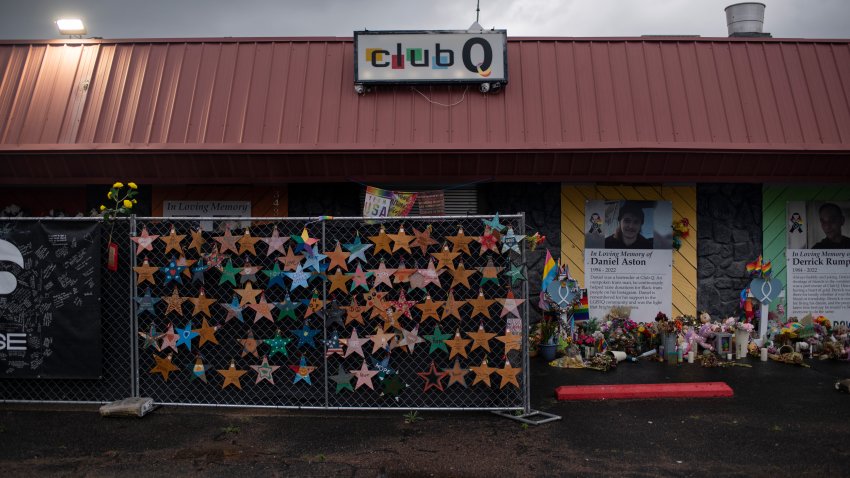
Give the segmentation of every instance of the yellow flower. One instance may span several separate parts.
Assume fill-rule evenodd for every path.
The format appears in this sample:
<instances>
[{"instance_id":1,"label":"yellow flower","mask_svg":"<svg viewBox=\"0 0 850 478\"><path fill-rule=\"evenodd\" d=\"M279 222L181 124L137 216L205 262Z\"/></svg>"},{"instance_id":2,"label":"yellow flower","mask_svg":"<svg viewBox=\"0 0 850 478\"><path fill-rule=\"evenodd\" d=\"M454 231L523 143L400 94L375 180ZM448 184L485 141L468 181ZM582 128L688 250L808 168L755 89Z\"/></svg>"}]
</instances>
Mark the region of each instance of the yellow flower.
<instances>
[{"instance_id":1,"label":"yellow flower","mask_svg":"<svg viewBox=\"0 0 850 478\"><path fill-rule=\"evenodd\" d=\"M113 198L112 191L109 191L107 194L108 199L112 199Z\"/></svg>"},{"instance_id":2,"label":"yellow flower","mask_svg":"<svg viewBox=\"0 0 850 478\"><path fill-rule=\"evenodd\" d=\"M135 190L139 187L133 182L128 182L129 189L130 188Z\"/></svg>"},{"instance_id":3,"label":"yellow flower","mask_svg":"<svg viewBox=\"0 0 850 478\"><path fill-rule=\"evenodd\" d=\"M115 182L112 187L116 189L118 189L124 187L123 183L119 182Z\"/></svg>"},{"instance_id":4,"label":"yellow flower","mask_svg":"<svg viewBox=\"0 0 850 478\"><path fill-rule=\"evenodd\" d=\"M101 211L103 211L107 208L103 205L100 205L99 210Z\"/></svg>"},{"instance_id":5,"label":"yellow flower","mask_svg":"<svg viewBox=\"0 0 850 478\"><path fill-rule=\"evenodd\" d=\"M125 199L123 202L123 206L128 209L132 208L133 204L130 200Z\"/></svg>"},{"instance_id":6,"label":"yellow flower","mask_svg":"<svg viewBox=\"0 0 850 478\"><path fill-rule=\"evenodd\" d=\"M132 199L132 203L135 204L137 203L137 200L136 199Z\"/></svg>"}]
</instances>

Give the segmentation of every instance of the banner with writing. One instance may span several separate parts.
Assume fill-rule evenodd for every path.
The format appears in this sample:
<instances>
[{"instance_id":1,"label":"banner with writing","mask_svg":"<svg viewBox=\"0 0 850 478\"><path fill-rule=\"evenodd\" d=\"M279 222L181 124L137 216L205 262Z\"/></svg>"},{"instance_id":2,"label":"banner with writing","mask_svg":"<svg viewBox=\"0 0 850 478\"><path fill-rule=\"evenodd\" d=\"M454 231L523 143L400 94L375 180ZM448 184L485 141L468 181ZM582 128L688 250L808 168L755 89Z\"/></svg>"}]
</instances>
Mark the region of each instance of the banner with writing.
<instances>
[{"instance_id":1,"label":"banner with writing","mask_svg":"<svg viewBox=\"0 0 850 478\"><path fill-rule=\"evenodd\" d=\"M0 221L0 378L99 378L101 374L100 269L100 223L79 221Z\"/></svg>"},{"instance_id":2,"label":"banner with writing","mask_svg":"<svg viewBox=\"0 0 850 478\"><path fill-rule=\"evenodd\" d=\"M437 190L435 191L423 191L418 193L417 202L419 206L419 214L423 216L440 216L445 215L445 195L443 190Z\"/></svg>"},{"instance_id":3,"label":"banner with writing","mask_svg":"<svg viewBox=\"0 0 850 478\"><path fill-rule=\"evenodd\" d=\"M417 198L417 193L393 191L379 188L371 186L367 186L364 200L363 217L393 217L408 216Z\"/></svg>"}]
</instances>

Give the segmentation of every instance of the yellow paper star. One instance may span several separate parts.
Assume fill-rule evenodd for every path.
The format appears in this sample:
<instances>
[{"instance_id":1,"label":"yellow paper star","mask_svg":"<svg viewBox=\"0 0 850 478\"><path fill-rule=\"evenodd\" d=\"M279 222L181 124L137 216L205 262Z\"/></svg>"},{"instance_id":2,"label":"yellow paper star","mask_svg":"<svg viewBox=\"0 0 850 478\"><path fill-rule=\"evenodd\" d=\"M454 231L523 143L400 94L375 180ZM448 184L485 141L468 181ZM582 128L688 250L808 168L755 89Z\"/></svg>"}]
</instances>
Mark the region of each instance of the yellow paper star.
<instances>
[{"instance_id":1,"label":"yellow paper star","mask_svg":"<svg viewBox=\"0 0 850 478\"><path fill-rule=\"evenodd\" d=\"M133 268L137 275L137 285L141 284L146 281L151 283L155 285L155 279L153 273L160 269L156 267L150 266L148 261L146 258L141 265Z\"/></svg>"},{"instance_id":2,"label":"yellow paper star","mask_svg":"<svg viewBox=\"0 0 850 478\"><path fill-rule=\"evenodd\" d=\"M166 243L165 254L172 250L178 251L176 252L182 256L183 252L180 242L185 238L185 235L177 235L174 227L172 225L169 236L162 236L158 239Z\"/></svg>"},{"instance_id":3,"label":"yellow paper star","mask_svg":"<svg viewBox=\"0 0 850 478\"><path fill-rule=\"evenodd\" d=\"M240 377L246 373L247 373L247 370L237 370L234 361L231 361L229 368L225 370L218 370L216 371L224 377L224 382L222 386L222 389L226 388L227 386L232 385L241 390L242 389L241 384Z\"/></svg>"}]
</instances>

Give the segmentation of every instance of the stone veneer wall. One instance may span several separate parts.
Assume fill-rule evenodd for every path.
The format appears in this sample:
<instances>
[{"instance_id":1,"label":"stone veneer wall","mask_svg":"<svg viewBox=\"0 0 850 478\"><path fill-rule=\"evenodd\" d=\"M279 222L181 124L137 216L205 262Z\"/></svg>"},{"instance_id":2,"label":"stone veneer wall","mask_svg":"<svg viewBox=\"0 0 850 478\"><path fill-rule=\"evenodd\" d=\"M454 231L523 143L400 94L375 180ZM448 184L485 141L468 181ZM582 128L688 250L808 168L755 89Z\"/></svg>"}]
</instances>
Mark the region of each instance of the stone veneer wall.
<instances>
[{"instance_id":1,"label":"stone veneer wall","mask_svg":"<svg viewBox=\"0 0 850 478\"><path fill-rule=\"evenodd\" d=\"M697 303L699 311L706 311L716 319L736 314L739 304L740 292L749 282L745 267L746 263L754 260L762 252L762 186L757 184L705 184L697 186L698 239L697 244Z\"/></svg>"}]
</instances>

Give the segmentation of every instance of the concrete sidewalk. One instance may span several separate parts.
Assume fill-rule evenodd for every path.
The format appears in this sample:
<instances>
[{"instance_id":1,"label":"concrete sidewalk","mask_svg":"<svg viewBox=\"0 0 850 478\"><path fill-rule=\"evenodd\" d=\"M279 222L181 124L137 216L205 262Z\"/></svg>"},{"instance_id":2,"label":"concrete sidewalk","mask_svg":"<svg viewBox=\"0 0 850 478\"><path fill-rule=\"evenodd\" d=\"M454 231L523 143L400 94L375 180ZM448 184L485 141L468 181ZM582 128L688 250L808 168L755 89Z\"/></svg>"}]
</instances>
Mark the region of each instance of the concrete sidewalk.
<instances>
[{"instance_id":1,"label":"concrete sidewalk","mask_svg":"<svg viewBox=\"0 0 850 478\"><path fill-rule=\"evenodd\" d=\"M706 369L696 365L669 366L652 362L622 363L617 370L604 374L596 371L554 369L532 358L533 408L563 415L564 420L533 428L487 413L418 413L423 420L405 424L404 411L330 412L164 407L141 419L99 417L96 406L0 405L0 466L8 476L62 475L77 476L129 475L134 476L188 475L231 476L238 474L265 476L602 476L615 475L638 476L848 476L850 396L832 389L836 379L850 376L847 363L815 362L811 370L777 363L752 362L753 368ZM725 381L736 391L733 398L560 402L554 400L553 390L557 385L617 383L669 383L690 381Z\"/></svg>"}]
</instances>

